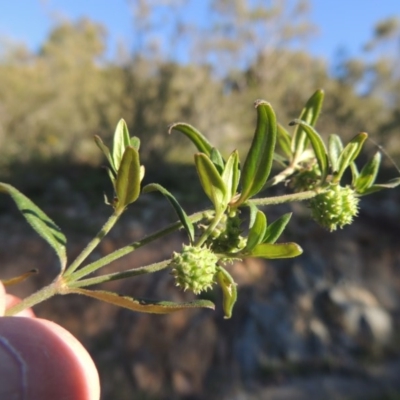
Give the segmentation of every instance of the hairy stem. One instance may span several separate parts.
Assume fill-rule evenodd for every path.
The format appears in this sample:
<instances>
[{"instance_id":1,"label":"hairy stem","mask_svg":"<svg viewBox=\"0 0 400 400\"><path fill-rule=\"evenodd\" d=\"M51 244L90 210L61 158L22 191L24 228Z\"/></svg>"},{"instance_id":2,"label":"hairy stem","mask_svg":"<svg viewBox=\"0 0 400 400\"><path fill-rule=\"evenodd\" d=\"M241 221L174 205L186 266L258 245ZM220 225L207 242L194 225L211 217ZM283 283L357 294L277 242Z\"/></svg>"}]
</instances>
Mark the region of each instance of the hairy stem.
<instances>
[{"instance_id":1,"label":"hairy stem","mask_svg":"<svg viewBox=\"0 0 400 400\"><path fill-rule=\"evenodd\" d=\"M181 222L176 222L146 237L139 241L130 244L113 252L102 258L96 261L89 264L72 274L67 277L67 281L71 282L76 281L83 277L116 260L124 256L149 243L169 234L183 227ZM203 218L204 211L196 213L189 217L192 222L197 222Z\"/></svg>"},{"instance_id":2,"label":"hairy stem","mask_svg":"<svg viewBox=\"0 0 400 400\"><path fill-rule=\"evenodd\" d=\"M157 263L124 271L99 276L92 278L82 280L69 283L68 287L72 289L74 288L85 287L111 281L129 278L135 276L144 274L153 273L159 271L168 267L171 260L169 259Z\"/></svg>"},{"instance_id":3,"label":"hairy stem","mask_svg":"<svg viewBox=\"0 0 400 400\"><path fill-rule=\"evenodd\" d=\"M19 303L5 311L5 316L12 316L17 314L27 308L33 307L35 305L42 302L55 295L59 293L59 286L57 280L46 286L26 298Z\"/></svg>"},{"instance_id":4,"label":"hairy stem","mask_svg":"<svg viewBox=\"0 0 400 400\"><path fill-rule=\"evenodd\" d=\"M324 192L326 189L316 188L318 189L291 194L266 198L260 198L248 200L246 203L250 203L256 205L273 205L297 201L302 201L310 199Z\"/></svg>"}]
</instances>

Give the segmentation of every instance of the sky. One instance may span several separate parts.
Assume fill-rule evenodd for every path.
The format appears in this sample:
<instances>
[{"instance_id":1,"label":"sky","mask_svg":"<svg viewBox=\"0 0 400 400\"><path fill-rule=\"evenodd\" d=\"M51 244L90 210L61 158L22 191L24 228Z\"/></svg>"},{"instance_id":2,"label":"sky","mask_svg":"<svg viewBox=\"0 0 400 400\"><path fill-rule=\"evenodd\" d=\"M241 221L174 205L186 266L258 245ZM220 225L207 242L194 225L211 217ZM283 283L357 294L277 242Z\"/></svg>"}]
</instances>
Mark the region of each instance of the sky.
<instances>
[{"instance_id":1,"label":"sky","mask_svg":"<svg viewBox=\"0 0 400 400\"><path fill-rule=\"evenodd\" d=\"M125 42L129 47L132 43L133 28L132 21L132 13L128 0L16 0L10 1L0 0L0 36L26 43L30 49L37 50L48 34L55 22L63 18L74 20L84 16L101 23L106 26L109 34L109 55L114 51L118 42ZM322 57L328 60L332 60L339 50L344 50L348 56L363 56L362 47L371 37L374 25L379 20L389 17L396 16L400 19L400 0L311 0L311 21L319 27L319 34L309 42L309 49L314 55ZM189 11L191 18L204 18L202 11L203 0L197 0Z\"/></svg>"}]
</instances>

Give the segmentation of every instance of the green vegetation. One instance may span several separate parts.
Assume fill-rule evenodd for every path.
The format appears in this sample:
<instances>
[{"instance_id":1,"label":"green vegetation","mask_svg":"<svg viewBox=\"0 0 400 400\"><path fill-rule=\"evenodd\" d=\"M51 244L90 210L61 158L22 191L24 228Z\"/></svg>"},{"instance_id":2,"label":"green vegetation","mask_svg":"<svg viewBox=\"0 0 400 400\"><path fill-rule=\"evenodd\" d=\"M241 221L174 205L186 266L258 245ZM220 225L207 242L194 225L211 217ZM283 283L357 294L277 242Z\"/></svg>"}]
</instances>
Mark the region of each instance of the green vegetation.
<instances>
[{"instance_id":1,"label":"green vegetation","mask_svg":"<svg viewBox=\"0 0 400 400\"><path fill-rule=\"evenodd\" d=\"M279 120L285 125L295 117L309 95L317 88L322 87L329 93L318 127L320 132L339 133L346 142L357 132L367 131L376 142L390 149L391 155L398 161L400 154L398 127L400 123L400 78L396 68L398 62L395 45L400 35L399 21L391 20L378 23L370 41L366 46L369 56L367 61L344 58L336 60L335 70L329 72L326 63L308 54L305 46L298 46L310 39L314 27L308 22L306 2L298 2L291 8L284 2L274 1L255 9L245 0L227 3L221 0L214 0L210 13L210 28L206 30L173 19L172 23L180 26L186 34L166 37L171 46L162 49L151 47L158 28L152 25L152 12L138 2L133 23L136 41L131 51L122 49L114 59L106 59L106 33L102 27L89 20L63 23L55 27L37 52L30 52L23 45L14 44L2 49L0 63L0 142L2 152L0 172L7 173L13 165L49 162L99 165L101 158L92 145L92 137L99 134L105 141L110 140L116 122L123 116L129 129L143 140L141 156L146 163L165 161L188 162L190 158L186 141L174 142L173 149L166 133L169 123L179 120L186 121L202 130L224 154L250 145L251 133L248 128L254 121L254 115L248 112L248 105L258 98L266 98L273 106ZM191 51L190 64L176 63L176 49L184 42Z\"/></svg>"}]
</instances>

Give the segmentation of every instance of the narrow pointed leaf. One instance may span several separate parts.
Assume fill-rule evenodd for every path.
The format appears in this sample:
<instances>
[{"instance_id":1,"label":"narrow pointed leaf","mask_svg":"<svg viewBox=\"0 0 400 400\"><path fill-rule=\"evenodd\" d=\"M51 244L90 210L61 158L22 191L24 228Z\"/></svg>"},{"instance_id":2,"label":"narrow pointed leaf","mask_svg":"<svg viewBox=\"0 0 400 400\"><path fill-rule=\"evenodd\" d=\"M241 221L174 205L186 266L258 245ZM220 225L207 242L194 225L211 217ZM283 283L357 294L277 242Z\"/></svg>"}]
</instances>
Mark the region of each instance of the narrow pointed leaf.
<instances>
[{"instance_id":1,"label":"narrow pointed leaf","mask_svg":"<svg viewBox=\"0 0 400 400\"><path fill-rule=\"evenodd\" d=\"M338 161L341 153L343 149L343 145L341 139L338 135L332 133L329 137L328 144L328 154L332 169L332 172L336 172L338 169Z\"/></svg>"},{"instance_id":2,"label":"narrow pointed leaf","mask_svg":"<svg viewBox=\"0 0 400 400\"><path fill-rule=\"evenodd\" d=\"M378 173L380 165L381 159L381 153L377 152L371 160L365 164L360 173L355 183L355 188L358 193L363 193L367 189L374 183Z\"/></svg>"},{"instance_id":3,"label":"narrow pointed leaf","mask_svg":"<svg viewBox=\"0 0 400 400\"><path fill-rule=\"evenodd\" d=\"M252 203L248 203L247 206L248 206L250 211L249 222L249 229L251 229L255 222L257 214L259 210L258 210L257 206Z\"/></svg>"},{"instance_id":4,"label":"narrow pointed leaf","mask_svg":"<svg viewBox=\"0 0 400 400\"><path fill-rule=\"evenodd\" d=\"M114 191L116 191L116 177L114 171L110 168L106 167L106 170L109 177L113 185Z\"/></svg>"},{"instance_id":5,"label":"narrow pointed leaf","mask_svg":"<svg viewBox=\"0 0 400 400\"><path fill-rule=\"evenodd\" d=\"M267 226L267 220L265 214L261 211L258 210L255 219L254 223L249 231L245 251L250 251L263 240Z\"/></svg>"},{"instance_id":6,"label":"narrow pointed leaf","mask_svg":"<svg viewBox=\"0 0 400 400\"><path fill-rule=\"evenodd\" d=\"M248 199L258 193L263 187L270 173L272 165L276 141L277 127L275 114L270 104L263 100L256 100L255 105L257 112L257 124L253 140L244 164L241 178L242 192L236 204L239 205L243 203Z\"/></svg>"},{"instance_id":7,"label":"narrow pointed leaf","mask_svg":"<svg viewBox=\"0 0 400 400\"><path fill-rule=\"evenodd\" d=\"M211 160L216 167L219 173L222 174L224 167L224 161L221 154L220 153L214 146L211 150L210 154L209 156Z\"/></svg>"},{"instance_id":8,"label":"narrow pointed leaf","mask_svg":"<svg viewBox=\"0 0 400 400\"><path fill-rule=\"evenodd\" d=\"M135 201L139 197L140 191L140 174L141 176L140 168L139 155L136 149L128 145L125 150L118 172L115 185L116 187L116 193L118 200L117 207L122 209Z\"/></svg>"},{"instance_id":9,"label":"narrow pointed leaf","mask_svg":"<svg viewBox=\"0 0 400 400\"><path fill-rule=\"evenodd\" d=\"M182 133L189 138L196 147L198 151L204 153L209 156L213 147L204 135L202 135L196 128L186 123L177 122L169 126L169 134L172 130L176 130Z\"/></svg>"},{"instance_id":10,"label":"narrow pointed leaf","mask_svg":"<svg viewBox=\"0 0 400 400\"><path fill-rule=\"evenodd\" d=\"M0 280L4 286L10 286L18 284L24 281L30 277L37 274L38 272L38 270L37 269L33 269L29 271L15 277L5 280Z\"/></svg>"},{"instance_id":11,"label":"narrow pointed leaf","mask_svg":"<svg viewBox=\"0 0 400 400\"><path fill-rule=\"evenodd\" d=\"M228 199L228 193L227 188L215 166L212 162L208 156L203 153L195 153L195 163L199 178L204 191L209 198L213 204L216 210L220 210L226 207Z\"/></svg>"},{"instance_id":12,"label":"narrow pointed leaf","mask_svg":"<svg viewBox=\"0 0 400 400\"><path fill-rule=\"evenodd\" d=\"M231 318L232 314L232 310L237 299L237 286L232 277L223 267L219 267L216 276L218 282L222 290L223 296L223 304L224 318L227 319Z\"/></svg>"},{"instance_id":13,"label":"narrow pointed leaf","mask_svg":"<svg viewBox=\"0 0 400 400\"><path fill-rule=\"evenodd\" d=\"M298 119L303 121L310 125L310 126L314 126L319 116L322 107L324 96L324 90L317 90L309 99L306 104L301 113ZM296 128L294 132L292 137L292 141L291 145L292 151L295 155L295 158L298 158L303 153L307 146L307 135L304 129L304 125L299 124Z\"/></svg>"},{"instance_id":14,"label":"narrow pointed leaf","mask_svg":"<svg viewBox=\"0 0 400 400\"><path fill-rule=\"evenodd\" d=\"M302 250L300 246L295 243L281 243L277 244L263 243L258 245L247 255L253 257L258 257L262 258L271 259L292 258L302 254Z\"/></svg>"},{"instance_id":15,"label":"narrow pointed leaf","mask_svg":"<svg viewBox=\"0 0 400 400\"><path fill-rule=\"evenodd\" d=\"M350 164L350 168L352 177L352 184L351 182L352 187L354 187L356 186L356 182L360 174L356 165L355 162L353 162Z\"/></svg>"},{"instance_id":16,"label":"narrow pointed leaf","mask_svg":"<svg viewBox=\"0 0 400 400\"><path fill-rule=\"evenodd\" d=\"M181 303L176 303L168 301L156 301L134 298L127 296L123 296L116 293L100 290L90 290L79 288L69 289L70 293L82 294L117 306L140 312L160 314L166 314L186 309L195 308L204 308L215 309L215 305L211 301L205 300L196 300L191 302Z\"/></svg>"},{"instance_id":17,"label":"narrow pointed leaf","mask_svg":"<svg viewBox=\"0 0 400 400\"><path fill-rule=\"evenodd\" d=\"M338 163L338 169L335 175L335 182L339 182L345 171L349 166L358 156L362 148L364 143L368 136L368 133L362 132L354 137L345 147L342 152L339 158Z\"/></svg>"},{"instance_id":18,"label":"narrow pointed leaf","mask_svg":"<svg viewBox=\"0 0 400 400\"><path fill-rule=\"evenodd\" d=\"M128 129L125 121L122 118L117 125L116 129L114 133L113 142L113 147L112 156L116 170L118 170L124 154L126 147L130 145L130 139Z\"/></svg>"},{"instance_id":19,"label":"narrow pointed leaf","mask_svg":"<svg viewBox=\"0 0 400 400\"><path fill-rule=\"evenodd\" d=\"M308 124L303 121L297 119L293 121L288 125L293 125L297 124L301 125L305 133L310 141L314 151L319 167L321 171L321 180L324 181L327 175L328 171L328 164L327 151L324 143L322 139L312 126Z\"/></svg>"},{"instance_id":20,"label":"narrow pointed leaf","mask_svg":"<svg viewBox=\"0 0 400 400\"><path fill-rule=\"evenodd\" d=\"M65 267L67 258L66 255L66 238L57 225L38 207L28 198L16 189L10 185L5 183L0 183L0 191L9 194L16 204L21 213L32 227L55 251L60 261L62 271Z\"/></svg>"},{"instance_id":21,"label":"narrow pointed leaf","mask_svg":"<svg viewBox=\"0 0 400 400\"><path fill-rule=\"evenodd\" d=\"M106 157L112 169L116 172L116 170L109 148L104 144L102 140L99 136L95 135L94 138L96 144L100 149Z\"/></svg>"},{"instance_id":22,"label":"narrow pointed leaf","mask_svg":"<svg viewBox=\"0 0 400 400\"><path fill-rule=\"evenodd\" d=\"M289 133L287 131L282 125L278 123L277 128L277 138L278 144L285 155L290 161L292 158L291 141L291 137Z\"/></svg>"},{"instance_id":23,"label":"narrow pointed leaf","mask_svg":"<svg viewBox=\"0 0 400 400\"><path fill-rule=\"evenodd\" d=\"M226 186L230 199L234 197L237 191L240 177L239 160L239 155L236 149L229 157L225 165L222 175L222 179Z\"/></svg>"},{"instance_id":24,"label":"narrow pointed leaf","mask_svg":"<svg viewBox=\"0 0 400 400\"><path fill-rule=\"evenodd\" d=\"M275 221L273 222L267 227L263 240L264 243L268 243L272 244L276 242L279 238L283 232L286 226L290 220L292 215L292 213L286 213Z\"/></svg>"},{"instance_id":25,"label":"narrow pointed leaf","mask_svg":"<svg viewBox=\"0 0 400 400\"><path fill-rule=\"evenodd\" d=\"M160 185L153 183L154 184L149 184L144 187L142 191L144 193L148 193L154 191L158 191L164 195L172 205L188 235L192 244L194 241L194 227L192 223L189 219L186 213L177 200L169 191Z\"/></svg>"},{"instance_id":26,"label":"narrow pointed leaf","mask_svg":"<svg viewBox=\"0 0 400 400\"><path fill-rule=\"evenodd\" d=\"M381 190L388 189L392 189L400 185L400 178L395 178L384 184L375 184L370 187L364 191L361 195L367 195Z\"/></svg>"}]
</instances>

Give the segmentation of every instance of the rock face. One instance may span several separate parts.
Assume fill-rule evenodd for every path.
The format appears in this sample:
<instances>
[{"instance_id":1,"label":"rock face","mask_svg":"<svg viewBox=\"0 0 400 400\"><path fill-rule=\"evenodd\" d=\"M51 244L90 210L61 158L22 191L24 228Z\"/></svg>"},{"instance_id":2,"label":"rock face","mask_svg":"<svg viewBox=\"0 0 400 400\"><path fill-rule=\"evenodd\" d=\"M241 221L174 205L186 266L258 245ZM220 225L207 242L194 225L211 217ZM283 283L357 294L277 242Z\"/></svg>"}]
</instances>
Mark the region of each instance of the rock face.
<instances>
[{"instance_id":1,"label":"rock face","mask_svg":"<svg viewBox=\"0 0 400 400\"><path fill-rule=\"evenodd\" d=\"M384 369L377 375L370 371L362 360L385 361L385 356L400 357L398 342L400 322L400 251L398 244L400 225L393 222L393 215L376 215L377 207L368 203L365 212L352 226L330 235L305 217L294 218L283 240L297 241L304 248L304 255L293 260L269 261L250 259L233 264L229 269L238 284L238 301L230 320L224 320L221 308L221 294L217 287L206 294L218 305L216 312L205 310L186 311L164 316L146 315L116 308L80 297L58 297L38 306L37 313L42 317L53 319L72 331L91 351L101 373L104 399L122 400L141 395L145 398L166 399L281 399L295 399L310 398L309 386L322 387L319 383L326 381L325 391L314 392L313 398L331 399L326 387L336 384L338 389L355 386L354 397L379 393L379 385L370 386L374 379L396 386L392 368ZM1 222L12 225L12 229L0 234L3 245L0 251L0 260L5 276L36 267L42 270L41 276L16 288L16 294L23 295L53 278L56 269L42 265L52 265L54 258L39 239L30 234L25 225L16 225L10 216L3 216ZM192 299L193 295L179 291L168 271L126 281L109 283L107 288L132 296L181 301ZM142 236L147 231L154 231L162 222L165 207L155 203L155 213L135 213L143 216L143 221L127 219L102 242L93 257L102 256ZM183 236L178 235L127 256L104 269L104 274L166 259L183 244ZM85 234L76 235L72 232L69 250L75 256L87 241ZM335 380L338 375L340 379L354 378L353 382ZM101 226L101 219L91 224Z\"/></svg>"}]
</instances>

